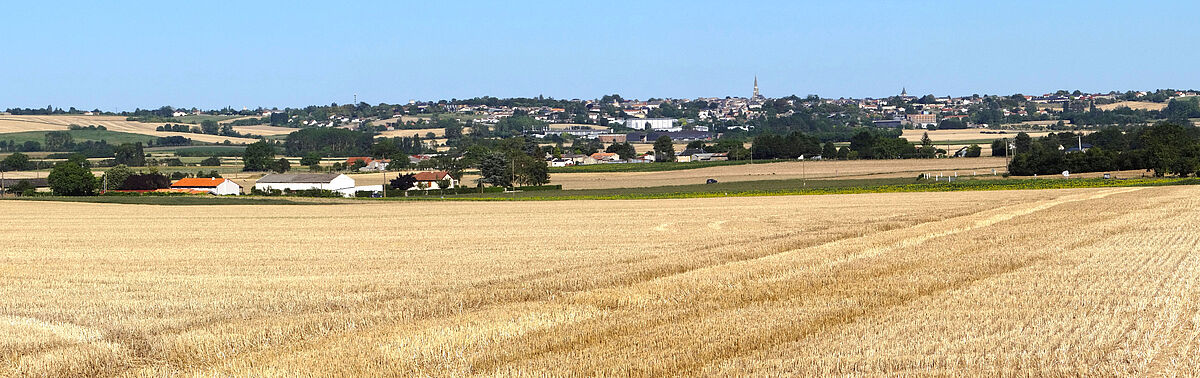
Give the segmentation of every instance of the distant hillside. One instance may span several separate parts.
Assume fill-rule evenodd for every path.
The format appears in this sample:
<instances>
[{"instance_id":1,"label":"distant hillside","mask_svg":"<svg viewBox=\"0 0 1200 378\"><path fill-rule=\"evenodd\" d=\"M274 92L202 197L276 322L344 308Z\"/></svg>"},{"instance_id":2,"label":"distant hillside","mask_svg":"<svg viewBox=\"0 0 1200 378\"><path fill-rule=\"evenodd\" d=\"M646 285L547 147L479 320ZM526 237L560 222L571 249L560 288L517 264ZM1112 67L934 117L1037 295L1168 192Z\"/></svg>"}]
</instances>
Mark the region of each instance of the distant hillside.
<instances>
[{"instance_id":1,"label":"distant hillside","mask_svg":"<svg viewBox=\"0 0 1200 378\"><path fill-rule=\"evenodd\" d=\"M1162 103L1139 101L1124 101L1111 104L1099 105L1096 108L1107 111L1113 110L1122 107L1127 107L1136 110L1149 110L1160 111L1166 107L1167 103Z\"/></svg>"},{"instance_id":2,"label":"distant hillside","mask_svg":"<svg viewBox=\"0 0 1200 378\"><path fill-rule=\"evenodd\" d=\"M109 131L145 135L155 137L182 136L198 142L220 143L226 140L236 144L253 143L257 139L231 137L215 135L175 132L155 131L157 127L164 125L164 123L146 123L126 121L125 117L117 116L54 115L2 115L0 119L0 134L36 131L45 131L68 130L70 125L89 126L89 125L104 126ZM5 139L1 134L0 139Z\"/></svg>"}]
</instances>

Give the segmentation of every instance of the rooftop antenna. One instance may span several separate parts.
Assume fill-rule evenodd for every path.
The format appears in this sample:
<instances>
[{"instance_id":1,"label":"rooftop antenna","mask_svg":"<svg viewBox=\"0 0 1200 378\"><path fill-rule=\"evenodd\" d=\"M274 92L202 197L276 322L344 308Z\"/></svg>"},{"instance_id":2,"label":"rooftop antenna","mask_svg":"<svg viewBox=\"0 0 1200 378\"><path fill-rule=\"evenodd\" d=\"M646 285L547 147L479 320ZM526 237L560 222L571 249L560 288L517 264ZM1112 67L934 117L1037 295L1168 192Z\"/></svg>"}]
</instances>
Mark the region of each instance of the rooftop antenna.
<instances>
[{"instance_id":1,"label":"rooftop antenna","mask_svg":"<svg viewBox=\"0 0 1200 378\"><path fill-rule=\"evenodd\" d=\"M358 103L357 99L357 95L358 94L354 93L353 98L354 99L353 104L357 105Z\"/></svg>"}]
</instances>

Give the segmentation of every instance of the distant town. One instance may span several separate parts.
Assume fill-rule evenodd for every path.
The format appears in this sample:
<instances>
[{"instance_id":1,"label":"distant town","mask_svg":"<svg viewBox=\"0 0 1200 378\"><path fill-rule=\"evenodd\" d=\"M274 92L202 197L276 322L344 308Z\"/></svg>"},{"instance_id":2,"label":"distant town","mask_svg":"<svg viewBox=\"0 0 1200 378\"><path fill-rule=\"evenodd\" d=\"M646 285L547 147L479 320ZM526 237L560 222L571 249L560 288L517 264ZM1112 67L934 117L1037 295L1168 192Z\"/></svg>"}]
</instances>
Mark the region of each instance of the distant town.
<instances>
[{"instance_id":1,"label":"distant town","mask_svg":"<svg viewBox=\"0 0 1200 378\"><path fill-rule=\"evenodd\" d=\"M129 167L194 167L200 171L151 172L157 177L127 181L123 175L115 186L100 178L98 190L198 190L197 183L209 185L208 192L241 193L243 187L269 194L273 190L323 190L343 197L397 190L474 187L540 187L550 182L551 169L604 164L721 162L752 160L834 160L1011 157L1007 172L1022 175L1144 169L1163 174L1188 175L1200 168L1187 153L1166 159L1147 158L1154 151L1146 146L1174 143L1173 133L1195 137L1172 127L1190 126L1200 115L1200 91L1171 89L1099 93L1063 90L1041 94L949 96L912 95L903 87L895 95L879 98L764 97L755 77L746 97L675 99L668 98L628 99L614 93L597 99L507 98L486 97L373 105L363 102L294 108L216 109L162 107L115 113L71 108L9 108L0 117L0 152L10 153L0 171L38 171L69 162L84 168L122 167L118 173ZM242 172L285 174L294 167L306 167L308 176L264 176L262 181L217 190L222 173ZM353 185L338 173L419 171L386 185ZM956 137L935 134L936 141L927 133L941 130L976 130ZM479 177L460 183L468 170ZM38 187L54 187L53 182L34 183Z\"/></svg>"}]
</instances>

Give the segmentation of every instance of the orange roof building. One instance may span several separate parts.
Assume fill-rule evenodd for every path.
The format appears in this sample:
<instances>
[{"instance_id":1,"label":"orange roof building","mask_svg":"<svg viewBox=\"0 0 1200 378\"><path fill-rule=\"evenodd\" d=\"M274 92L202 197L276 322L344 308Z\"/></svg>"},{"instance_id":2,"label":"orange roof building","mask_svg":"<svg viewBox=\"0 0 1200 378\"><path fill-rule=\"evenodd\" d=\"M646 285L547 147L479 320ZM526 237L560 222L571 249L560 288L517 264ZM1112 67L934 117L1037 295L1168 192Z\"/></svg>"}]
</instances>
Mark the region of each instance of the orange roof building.
<instances>
[{"instance_id":1,"label":"orange roof building","mask_svg":"<svg viewBox=\"0 0 1200 378\"><path fill-rule=\"evenodd\" d=\"M203 191L218 195L241 195L241 186L230 180L222 178L183 178L172 184L171 189L179 189Z\"/></svg>"}]
</instances>

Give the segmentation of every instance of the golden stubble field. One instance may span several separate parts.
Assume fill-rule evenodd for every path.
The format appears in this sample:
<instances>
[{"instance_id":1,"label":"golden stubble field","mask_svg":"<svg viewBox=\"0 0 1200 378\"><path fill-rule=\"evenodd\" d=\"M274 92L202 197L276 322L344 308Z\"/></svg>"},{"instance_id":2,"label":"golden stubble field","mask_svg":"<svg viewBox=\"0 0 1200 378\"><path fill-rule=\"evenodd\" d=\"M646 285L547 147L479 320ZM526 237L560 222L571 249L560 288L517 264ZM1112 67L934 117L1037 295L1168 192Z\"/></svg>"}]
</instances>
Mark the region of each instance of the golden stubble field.
<instances>
[{"instance_id":1,"label":"golden stubble field","mask_svg":"<svg viewBox=\"0 0 1200 378\"><path fill-rule=\"evenodd\" d=\"M314 206L211 206L177 207L2 201L0 225L0 375L88 376L245 375L807 375L1187 375L1200 365L1197 322L1200 206L1195 186L1028 191L929 193L630 201L483 203L378 203Z\"/></svg>"},{"instance_id":2,"label":"golden stubble field","mask_svg":"<svg viewBox=\"0 0 1200 378\"><path fill-rule=\"evenodd\" d=\"M980 157L978 158L921 159L822 161L801 161L721 166L684 170L649 172L558 173L551 174L551 184L562 184L564 189L599 189L704 184L709 177L722 182L797 179L857 179L909 177L914 178L923 173L966 176L979 175L992 175L994 169L998 175L1006 171L1005 159L998 157Z\"/></svg>"},{"instance_id":3,"label":"golden stubble field","mask_svg":"<svg viewBox=\"0 0 1200 378\"><path fill-rule=\"evenodd\" d=\"M1167 103L1160 103L1140 101L1123 101L1114 103L1102 105L1098 105L1097 108L1107 111L1116 109L1122 107L1127 107L1136 110L1154 110L1159 111L1163 109L1167 106Z\"/></svg>"},{"instance_id":4,"label":"golden stubble field","mask_svg":"<svg viewBox=\"0 0 1200 378\"><path fill-rule=\"evenodd\" d=\"M1011 140L1022 131L1006 130L974 129L949 129L939 130L908 129L903 130L901 138L905 139L911 142L919 144L924 135L927 133L932 141L941 147L947 143L955 145L965 145L961 141L969 141L1002 139L1007 138ZM1047 135L1050 131L1024 131L1033 138L1041 137ZM977 143L982 147L990 147L990 142L986 143ZM985 131L990 132L996 132L1003 131L1005 134L989 133L984 133Z\"/></svg>"},{"instance_id":5,"label":"golden stubble field","mask_svg":"<svg viewBox=\"0 0 1200 378\"><path fill-rule=\"evenodd\" d=\"M94 125L99 126L104 126L110 131L114 131L163 137L170 136L183 136L201 142L219 143L228 140L233 143L253 143L257 139L227 137L225 136L189 133L156 131L156 127L164 125L164 123L146 123L127 121L125 117L115 116L54 115L49 116L31 115L14 116L10 115L0 116L0 133L24 132L29 131L45 131L68 130L69 125L74 124L82 126ZM245 128L234 128L245 132Z\"/></svg>"}]
</instances>

